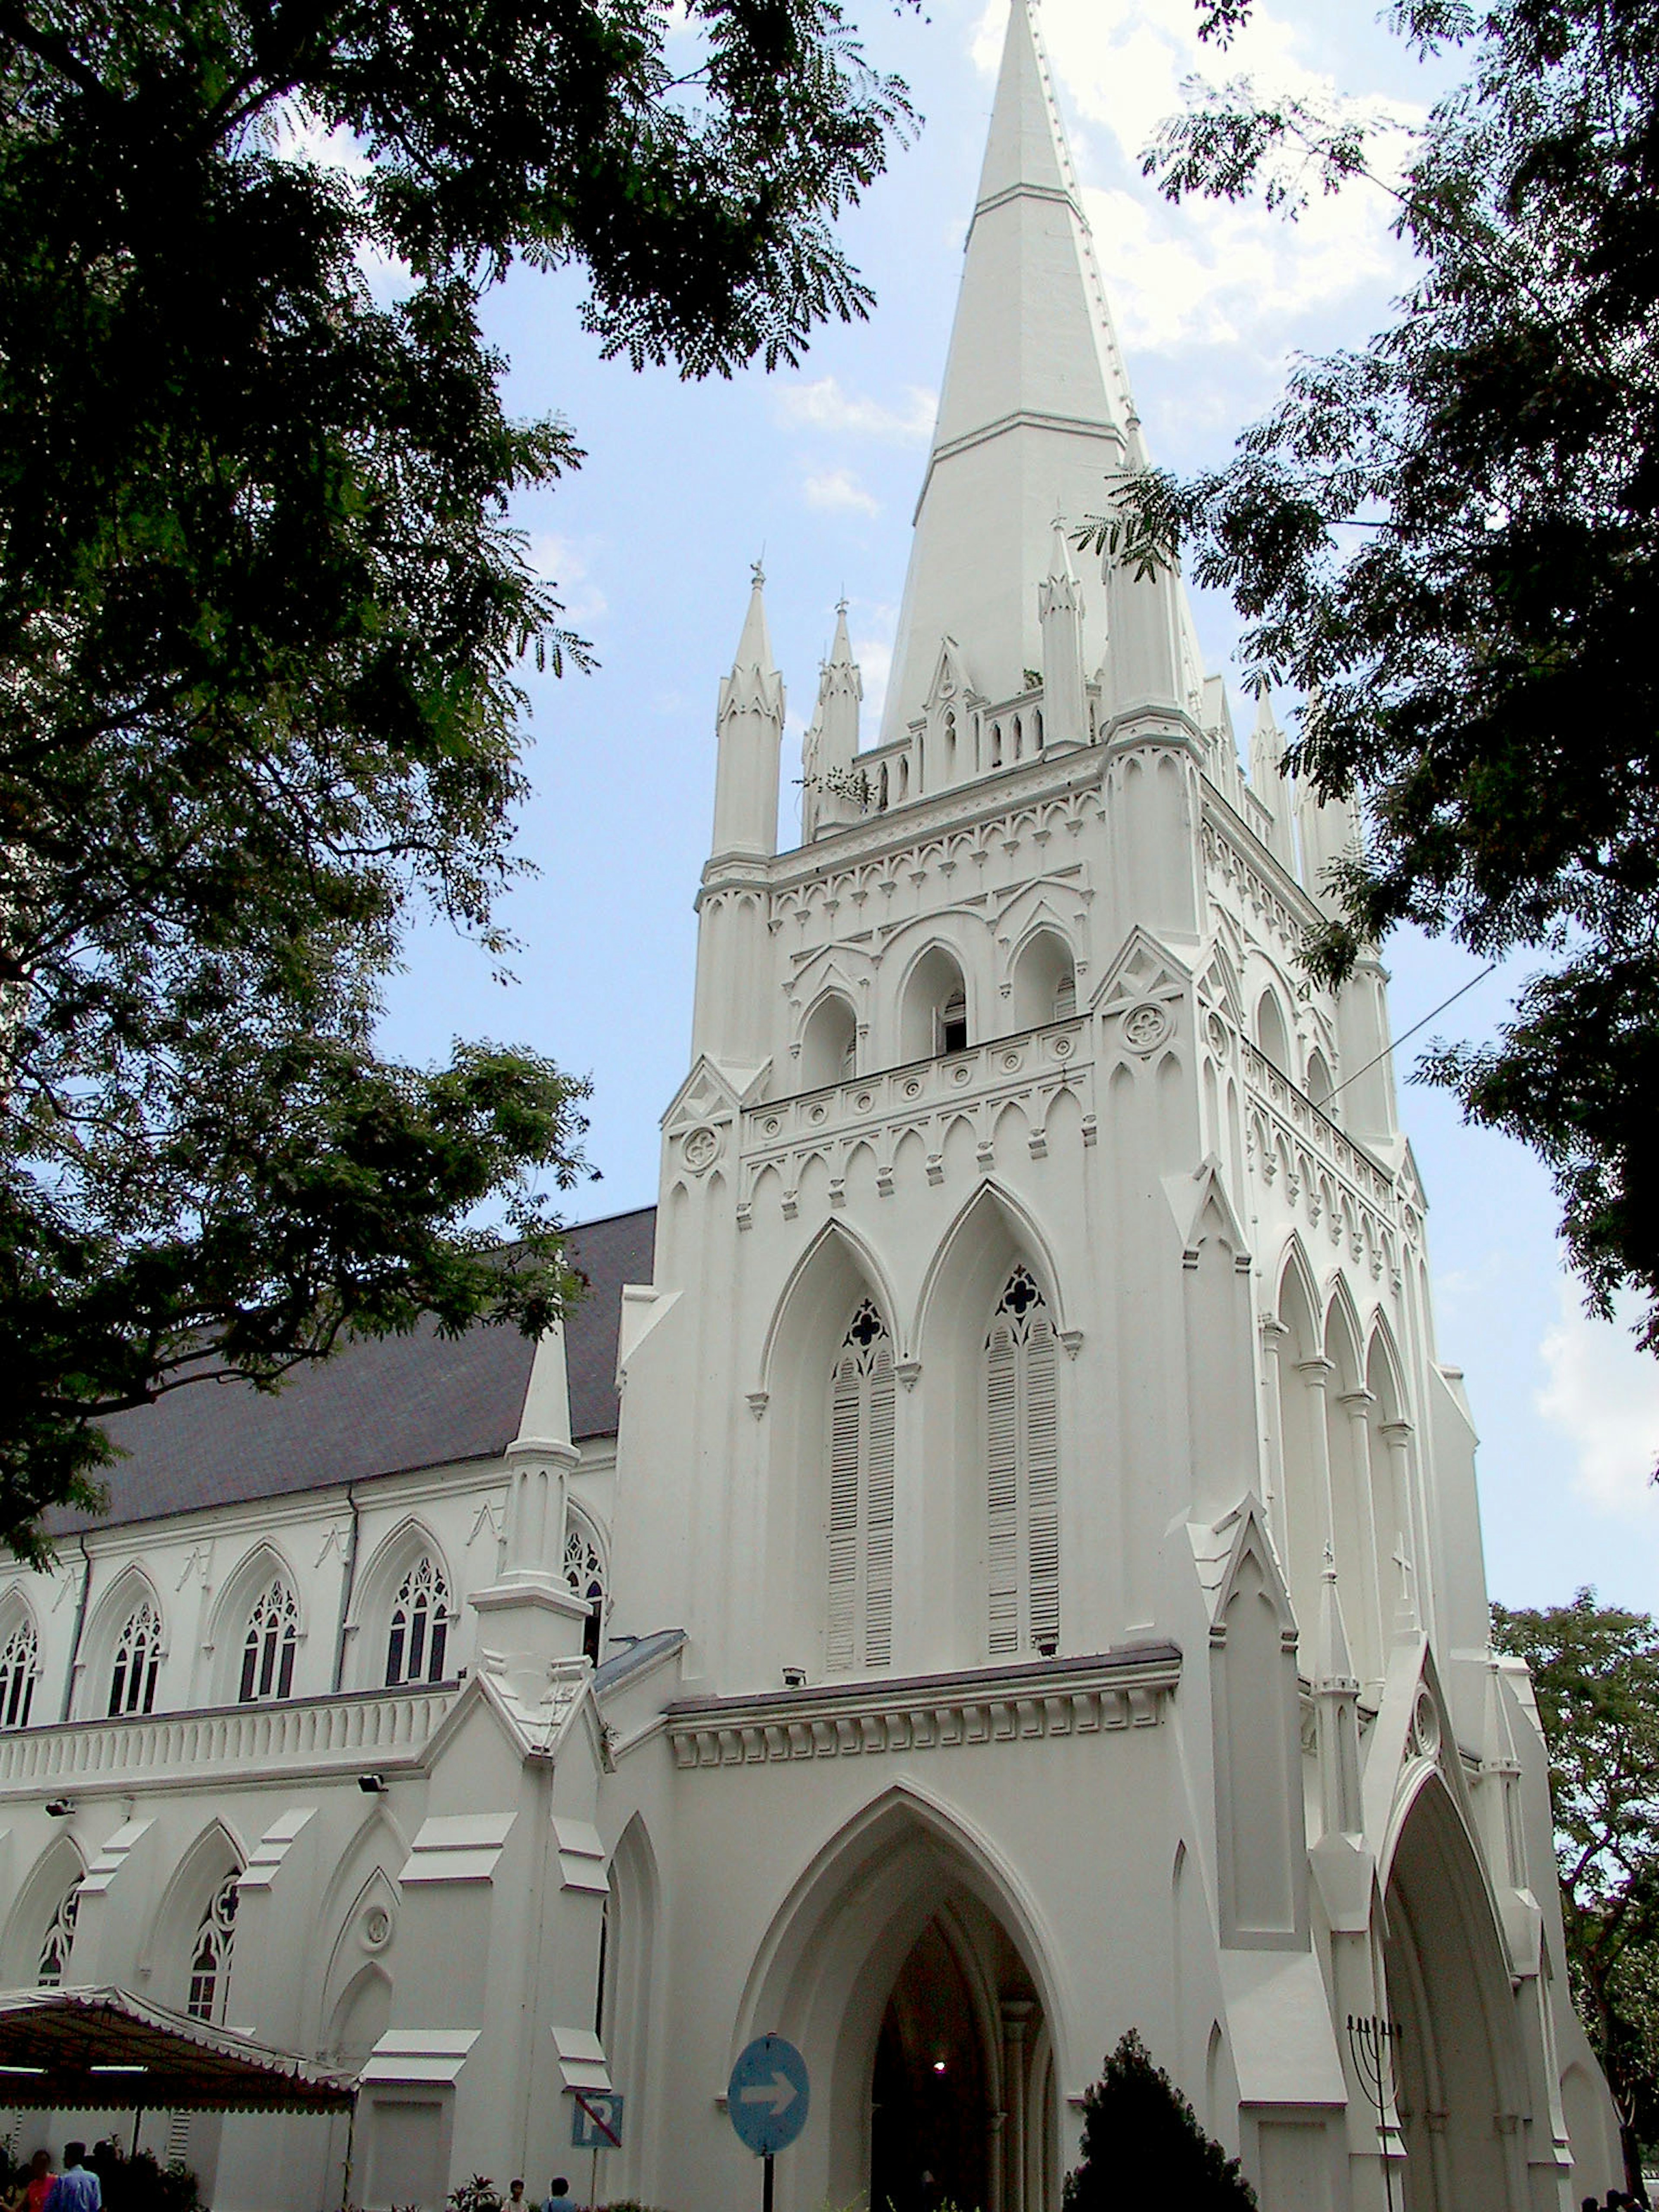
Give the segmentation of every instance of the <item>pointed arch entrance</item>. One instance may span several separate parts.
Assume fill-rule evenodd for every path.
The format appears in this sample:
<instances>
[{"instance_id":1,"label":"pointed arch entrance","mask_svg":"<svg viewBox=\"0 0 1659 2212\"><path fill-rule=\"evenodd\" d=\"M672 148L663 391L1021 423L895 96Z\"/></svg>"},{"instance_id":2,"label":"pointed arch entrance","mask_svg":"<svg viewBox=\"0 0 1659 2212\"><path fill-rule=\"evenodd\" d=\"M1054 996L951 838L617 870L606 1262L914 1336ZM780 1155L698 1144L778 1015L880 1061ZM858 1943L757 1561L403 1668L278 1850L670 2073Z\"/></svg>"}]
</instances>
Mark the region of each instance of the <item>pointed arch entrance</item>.
<instances>
[{"instance_id":1,"label":"pointed arch entrance","mask_svg":"<svg viewBox=\"0 0 1659 2212\"><path fill-rule=\"evenodd\" d=\"M934 2212L951 2203L965 2212L1056 2212L1059 2200L1054 1996L1042 1946L1014 1883L963 1821L905 1784L868 1807L823 1848L779 1912L749 1978L732 2055L752 2033L775 2028L798 2045L806 2059L825 2124L803 2139L788 2201L797 2206L860 2200L898 2212Z\"/></svg>"},{"instance_id":2,"label":"pointed arch entrance","mask_svg":"<svg viewBox=\"0 0 1659 2212\"><path fill-rule=\"evenodd\" d=\"M1520 2121L1523 2073L1509 1974L1486 1886L1468 1835L1445 1784L1431 1776L1419 1790L1399 1834L1385 1893L1384 1962L1389 2007L1400 2025L1395 2093L1405 2147L1405 2212L1519 2212L1524 2196Z\"/></svg>"}]
</instances>

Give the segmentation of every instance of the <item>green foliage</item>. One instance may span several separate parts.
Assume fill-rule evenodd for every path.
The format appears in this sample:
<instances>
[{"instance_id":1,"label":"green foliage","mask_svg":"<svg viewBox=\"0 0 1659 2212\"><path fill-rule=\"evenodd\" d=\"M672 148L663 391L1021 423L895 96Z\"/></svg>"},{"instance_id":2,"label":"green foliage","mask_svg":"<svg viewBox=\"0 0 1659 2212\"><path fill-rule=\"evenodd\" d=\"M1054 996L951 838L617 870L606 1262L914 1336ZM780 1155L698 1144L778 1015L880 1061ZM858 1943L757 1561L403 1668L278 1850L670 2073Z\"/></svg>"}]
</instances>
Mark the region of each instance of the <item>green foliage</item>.
<instances>
[{"instance_id":1,"label":"green foliage","mask_svg":"<svg viewBox=\"0 0 1659 2212\"><path fill-rule=\"evenodd\" d=\"M501 2197L489 2177L475 2174L471 2179L459 2184L450 2193L447 2202L448 2212L499 2212Z\"/></svg>"},{"instance_id":2,"label":"green foliage","mask_svg":"<svg viewBox=\"0 0 1659 2212\"><path fill-rule=\"evenodd\" d=\"M495 906L515 874L525 654L559 669L587 658L508 518L511 501L580 461L566 424L508 419L479 304L514 258L588 270L587 320L609 351L702 374L795 360L818 321L862 315L869 299L830 228L877 173L910 113L902 85L870 72L834 0L19 0L0 10L0 1285L9 1364L0 1407L0 1540L39 1558L40 1510L64 1499L93 1504L108 1451L98 1419L215 1371L269 1386L345 1335L489 1321L537 1331L574 1296L553 1205L581 1174L582 1085L532 1051L471 1042L427 1071L388 1063L374 1049L382 992L412 921L434 913L506 957Z\"/></svg>"},{"instance_id":3,"label":"green foliage","mask_svg":"<svg viewBox=\"0 0 1659 2212\"><path fill-rule=\"evenodd\" d=\"M1254 681L1289 686L1304 698L1291 763L1329 797L1359 789L1369 820L1366 850L1332 872L1343 912L1308 948L1314 971L1340 981L1362 947L1403 921L1453 938L1485 960L1524 948L1549 960L1491 1049L1437 1048L1425 1072L1455 1090L1468 1117L1533 1144L1554 1172L1571 1257L1601 1313L1626 1284L1646 1297L1645 1341L1659 1350L1659 1177L1650 1136L1659 968L1659 348L1655 337L1659 289L1659 0L1408 0L1393 20L1417 48L1462 47L1468 76L1402 143L1396 122L1351 106L1260 97L1247 79L1198 94L1145 157L1168 195L1261 193L1292 216L1315 195L1349 185L1388 194L1417 270L1391 324L1363 349L1299 363L1274 411L1243 434L1227 467L1186 483L1154 472L1121 482L1092 538L1139 562L1170 558L1184 540L1195 581L1230 591L1249 624L1244 647ZM1249 12L1249 0L1201 0L1205 32L1224 44Z\"/></svg>"},{"instance_id":4,"label":"green foliage","mask_svg":"<svg viewBox=\"0 0 1659 2212\"><path fill-rule=\"evenodd\" d=\"M1548 1749L1567 1958L1574 2001L1613 2090L1627 2136L1650 2143L1659 2138L1659 1624L1650 1615L1600 1605L1587 1587L1565 1606L1538 1610L1492 1609L1496 1646L1527 1661Z\"/></svg>"},{"instance_id":5,"label":"green foliage","mask_svg":"<svg viewBox=\"0 0 1659 2212\"><path fill-rule=\"evenodd\" d=\"M197 2212L201 2202L197 2176L179 2160L162 2164L147 2149L128 2155L120 2144L110 2138L98 2144L87 2162L98 2175L106 2212Z\"/></svg>"},{"instance_id":6,"label":"green foliage","mask_svg":"<svg viewBox=\"0 0 1659 2212\"><path fill-rule=\"evenodd\" d=\"M1142 2212L1148 2204L1168 2201L1189 2212L1248 2212L1257 2202L1238 2165L1201 2127L1190 2105L1162 2069L1155 2065L1135 2030L1127 2031L1107 2060L1100 2080L1085 2094L1081 2161L1064 2179L1063 2212Z\"/></svg>"}]
</instances>

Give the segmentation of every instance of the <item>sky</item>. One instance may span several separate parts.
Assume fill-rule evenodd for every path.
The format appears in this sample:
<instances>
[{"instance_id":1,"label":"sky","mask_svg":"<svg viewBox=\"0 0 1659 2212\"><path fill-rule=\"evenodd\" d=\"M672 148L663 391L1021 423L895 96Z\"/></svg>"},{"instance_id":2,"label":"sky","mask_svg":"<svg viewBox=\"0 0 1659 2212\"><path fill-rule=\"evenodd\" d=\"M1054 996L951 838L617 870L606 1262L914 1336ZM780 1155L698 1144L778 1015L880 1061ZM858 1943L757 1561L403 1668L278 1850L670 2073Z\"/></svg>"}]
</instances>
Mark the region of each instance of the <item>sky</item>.
<instances>
[{"instance_id":1,"label":"sky","mask_svg":"<svg viewBox=\"0 0 1659 2212\"><path fill-rule=\"evenodd\" d=\"M696 384L605 361L580 325L580 275L514 273L489 301L489 333L507 356L514 410L563 415L587 453L580 471L526 503L518 520L601 664L592 675L527 677L531 779L519 849L539 870L508 898L503 917L520 941L510 985L474 950L434 927L416 932L386 1012L386 1046L425 1061L461 1035L532 1045L593 1080L588 1154L604 1178L571 1195L569 1218L593 1218L655 1200L659 1117L686 1073L695 945L693 900L711 826L716 687L735 650L754 559L764 557L770 634L789 691L782 836L797 835L799 743L842 593L865 681L866 743L873 740L1006 15L1006 0L927 0L927 12L853 0L872 62L906 78L925 124L842 230L878 303L867 322L824 331L799 368ZM1364 341L1409 275L1384 190L1367 184L1316 202L1296 224L1255 206L1166 205L1140 173L1139 155L1191 76L1253 72L1262 83L1359 98L1407 131L1449 79L1418 65L1364 6L1272 0L1224 57L1200 47L1191 0L1043 0L1039 17L1147 441L1155 459L1181 471L1222 461L1239 431L1273 403L1292 356ZM1413 1085L1401 1103L1427 1190L1441 1359L1462 1367L1479 1429L1489 1586L1509 1605L1561 1603L1588 1582L1608 1601L1659 1610L1659 1363L1636 1352L1626 1328L1589 1320L1560 1263L1547 1174L1509 1139L1464 1127L1445 1095ZM1402 936L1384 948L1399 1036L1480 972L1457 949ZM1501 1018L1524 963L1481 982L1401 1053L1402 1073L1429 1040L1483 1036ZM1212 597L1196 604L1207 658L1234 685L1235 721L1246 729L1231 606Z\"/></svg>"}]
</instances>

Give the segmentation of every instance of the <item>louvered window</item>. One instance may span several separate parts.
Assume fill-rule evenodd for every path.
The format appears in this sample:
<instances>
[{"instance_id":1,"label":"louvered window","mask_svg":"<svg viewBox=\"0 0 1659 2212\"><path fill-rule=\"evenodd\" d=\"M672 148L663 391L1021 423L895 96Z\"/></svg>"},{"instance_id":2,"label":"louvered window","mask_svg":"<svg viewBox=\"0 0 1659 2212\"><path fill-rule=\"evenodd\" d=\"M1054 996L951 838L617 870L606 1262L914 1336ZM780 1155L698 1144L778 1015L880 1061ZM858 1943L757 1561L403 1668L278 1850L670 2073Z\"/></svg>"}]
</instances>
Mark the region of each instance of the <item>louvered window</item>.
<instances>
[{"instance_id":1,"label":"louvered window","mask_svg":"<svg viewBox=\"0 0 1659 2212\"><path fill-rule=\"evenodd\" d=\"M1045 1299L1029 1270L1016 1267L998 1303L987 1340L987 1478L988 1560L988 1650L993 1657L1055 1651L1059 1638L1059 1522L1055 1334Z\"/></svg>"},{"instance_id":2,"label":"louvered window","mask_svg":"<svg viewBox=\"0 0 1659 2212\"><path fill-rule=\"evenodd\" d=\"M832 1674L889 1666L891 1659L894 1483L894 1362L891 1340L878 1308L868 1298L860 1304L849 1326L833 1370L830 1419L827 1666Z\"/></svg>"}]
</instances>

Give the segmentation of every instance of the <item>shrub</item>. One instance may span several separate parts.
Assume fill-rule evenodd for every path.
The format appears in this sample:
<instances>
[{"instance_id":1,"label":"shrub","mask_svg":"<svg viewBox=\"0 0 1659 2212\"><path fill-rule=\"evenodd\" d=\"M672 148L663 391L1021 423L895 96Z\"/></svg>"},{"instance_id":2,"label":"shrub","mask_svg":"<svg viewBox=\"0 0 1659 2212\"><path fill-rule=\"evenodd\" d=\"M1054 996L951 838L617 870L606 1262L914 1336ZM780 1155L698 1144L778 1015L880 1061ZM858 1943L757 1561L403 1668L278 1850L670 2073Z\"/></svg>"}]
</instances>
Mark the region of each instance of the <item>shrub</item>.
<instances>
[{"instance_id":1,"label":"shrub","mask_svg":"<svg viewBox=\"0 0 1659 2212\"><path fill-rule=\"evenodd\" d=\"M1065 2179L1063 2212L1145 2212L1147 2206L1162 2202L1178 2204L1182 2212L1249 2212L1257 2201L1238 2164L1201 2127L1190 2105L1163 2069L1155 2065L1135 2031L1129 2030L1107 2060L1100 2081L1085 2093L1081 2161Z\"/></svg>"}]
</instances>

